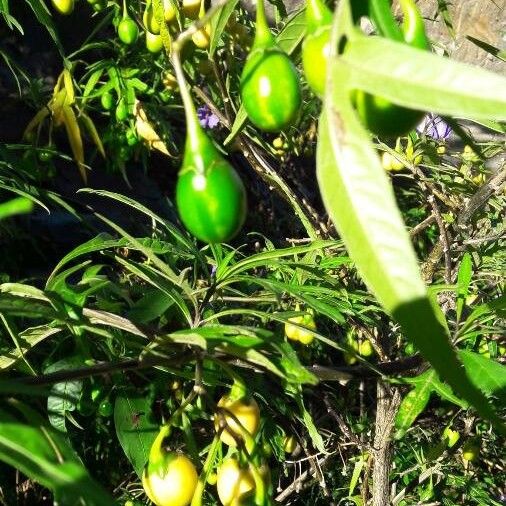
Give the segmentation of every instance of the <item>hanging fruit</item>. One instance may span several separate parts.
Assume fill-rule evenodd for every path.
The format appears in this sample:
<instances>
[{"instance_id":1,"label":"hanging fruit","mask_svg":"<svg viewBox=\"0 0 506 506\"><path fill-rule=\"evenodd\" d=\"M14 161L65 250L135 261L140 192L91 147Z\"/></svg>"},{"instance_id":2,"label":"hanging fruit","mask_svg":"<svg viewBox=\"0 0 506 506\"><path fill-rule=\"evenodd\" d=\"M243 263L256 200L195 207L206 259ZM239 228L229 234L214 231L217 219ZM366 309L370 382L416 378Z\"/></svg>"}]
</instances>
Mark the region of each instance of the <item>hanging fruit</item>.
<instances>
[{"instance_id":1,"label":"hanging fruit","mask_svg":"<svg viewBox=\"0 0 506 506\"><path fill-rule=\"evenodd\" d=\"M175 68L185 109L187 130L185 152L176 187L176 204L181 220L187 229L200 240L210 243L220 243L232 239L240 229L246 217L246 194L244 186L238 174L220 153L211 140L205 133L200 125L194 105L185 83L179 59L175 58Z\"/></svg>"},{"instance_id":2,"label":"hanging fruit","mask_svg":"<svg viewBox=\"0 0 506 506\"><path fill-rule=\"evenodd\" d=\"M151 0L148 0L143 16L143 24L147 31L153 34L158 35L160 32L160 25L157 20L154 12L154 8L152 4Z\"/></svg>"},{"instance_id":3,"label":"hanging fruit","mask_svg":"<svg viewBox=\"0 0 506 506\"><path fill-rule=\"evenodd\" d=\"M192 39L195 45L201 49L205 49L209 47L211 32L211 26L208 22L206 25L201 28L196 32L192 35ZM205 14L204 0L201 1L199 15L199 19L203 18Z\"/></svg>"},{"instance_id":4,"label":"hanging fruit","mask_svg":"<svg viewBox=\"0 0 506 506\"><path fill-rule=\"evenodd\" d=\"M280 131L294 123L298 114L301 104L301 92L299 80L296 69L286 53L279 48L268 26L265 14L264 0L258 0L257 4L256 31L253 47L244 67L241 77L241 95L242 101L249 118L254 125L263 130L270 132Z\"/></svg>"},{"instance_id":5,"label":"hanging fruit","mask_svg":"<svg viewBox=\"0 0 506 506\"><path fill-rule=\"evenodd\" d=\"M52 4L54 8L59 14L66 15L70 15L72 12L74 8L74 0L52 0Z\"/></svg>"},{"instance_id":6,"label":"hanging fruit","mask_svg":"<svg viewBox=\"0 0 506 506\"><path fill-rule=\"evenodd\" d=\"M382 97L369 94L360 90L352 92L352 101L363 124L374 134L387 137L398 137L406 134L414 128L422 119L425 113L423 112L399 106L390 102ZM382 16L376 15L373 9L371 15L381 34L397 40L401 37L404 42L413 47L424 50L429 49L429 42L426 35L423 19L414 0L400 0L400 4L404 17L402 28L399 35L399 28L391 11L388 10L389 18L385 20L386 16L382 11Z\"/></svg>"},{"instance_id":7,"label":"hanging fruit","mask_svg":"<svg viewBox=\"0 0 506 506\"><path fill-rule=\"evenodd\" d=\"M200 11L202 0L182 0L182 9L185 16L191 19L197 19Z\"/></svg>"},{"instance_id":8,"label":"hanging fruit","mask_svg":"<svg viewBox=\"0 0 506 506\"><path fill-rule=\"evenodd\" d=\"M142 476L142 484L146 493L151 501L157 506L189 506L197 487L198 475L194 465L187 456L182 453L165 450L162 445L164 440L169 436L170 427L164 426L160 431L151 448L148 462L145 467Z\"/></svg>"},{"instance_id":9,"label":"hanging fruit","mask_svg":"<svg viewBox=\"0 0 506 506\"><path fill-rule=\"evenodd\" d=\"M177 12L177 8L175 4L175 0L163 0L164 14L164 18L167 23L171 23L175 18L176 20Z\"/></svg>"},{"instance_id":10,"label":"hanging fruit","mask_svg":"<svg viewBox=\"0 0 506 506\"><path fill-rule=\"evenodd\" d=\"M118 25L117 30L119 39L126 45L130 45L134 44L137 40L139 34L139 30L137 25L135 21L128 15L126 4L126 0L123 0L123 14L122 19Z\"/></svg>"},{"instance_id":11,"label":"hanging fruit","mask_svg":"<svg viewBox=\"0 0 506 506\"><path fill-rule=\"evenodd\" d=\"M312 89L317 95L322 96L324 92L327 69L327 62L329 54L332 19L332 11L320 0L307 0L306 5L306 20L307 34L304 40L302 48L302 62L305 76L308 83Z\"/></svg>"},{"instance_id":12,"label":"hanging fruit","mask_svg":"<svg viewBox=\"0 0 506 506\"><path fill-rule=\"evenodd\" d=\"M163 48L163 43L161 35L157 34L154 34L148 31L146 31L146 48L152 53L159 53Z\"/></svg>"}]
</instances>

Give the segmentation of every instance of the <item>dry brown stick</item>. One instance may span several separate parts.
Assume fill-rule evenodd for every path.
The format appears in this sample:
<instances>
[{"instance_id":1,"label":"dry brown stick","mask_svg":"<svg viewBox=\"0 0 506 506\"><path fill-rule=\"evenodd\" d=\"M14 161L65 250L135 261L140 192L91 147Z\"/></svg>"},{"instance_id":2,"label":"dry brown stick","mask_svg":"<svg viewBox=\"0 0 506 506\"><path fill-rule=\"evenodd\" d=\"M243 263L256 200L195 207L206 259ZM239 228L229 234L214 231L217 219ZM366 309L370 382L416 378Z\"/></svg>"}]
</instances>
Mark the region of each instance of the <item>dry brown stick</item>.
<instances>
[{"instance_id":1,"label":"dry brown stick","mask_svg":"<svg viewBox=\"0 0 506 506\"><path fill-rule=\"evenodd\" d=\"M434 214L431 214L431 215L411 229L409 232L410 237L412 238L436 221L436 218Z\"/></svg>"},{"instance_id":2,"label":"dry brown stick","mask_svg":"<svg viewBox=\"0 0 506 506\"><path fill-rule=\"evenodd\" d=\"M443 220L438 206L433 195L429 195L428 201L433 210L434 215L439 228L440 236L439 242L441 242L442 246L445 264L445 270L444 279L447 284L451 283L451 276L452 268L451 264L450 247L450 240L449 235L447 229Z\"/></svg>"},{"instance_id":3,"label":"dry brown stick","mask_svg":"<svg viewBox=\"0 0 506 506\"><path fill-rule=\"evenodd\" d=\"M312 477L316 479L316 476L312 475L311 470L306 470L295 480L285 489L276 496L275 501L278 502L282 502L286 500L290 495L296 491L300 490L302 487L306 486L310 482L304 483L307 479ZM323 467L324 465L331 456L326 456L316 461L320 467Z\"/></svg>"},{"instance_id":4,"label":"dry brown stick","mask_svg":"<svg viewBox=\"0 0 506 506\"><path fill-rule=\"evenodd\" d=\"M366 443L360 440L360 438L355 435L347 425L343 418L335 411L332 405L328 391L324 395L324 402L327 408L327 411L332 418L336 421L341 431L346 438L361 448L371 452L371 447Z\"/></svg>"},{"instance_id":5,"label":"dry brown stick","mask_svg":"<svg viewBox=\"0 0 506 506\"><path fill-rule=\"evenodd\" d=\"M400 403L400 395L398 389L394 389L390 386L382 381L378 381L377 386L377 405L375 429L374 444L374 453L372 495L372 506L384 506L390 503L390 476L393 447L391 438L394 426L394 421L396 413Z\"/></svg>"}]
</instances>

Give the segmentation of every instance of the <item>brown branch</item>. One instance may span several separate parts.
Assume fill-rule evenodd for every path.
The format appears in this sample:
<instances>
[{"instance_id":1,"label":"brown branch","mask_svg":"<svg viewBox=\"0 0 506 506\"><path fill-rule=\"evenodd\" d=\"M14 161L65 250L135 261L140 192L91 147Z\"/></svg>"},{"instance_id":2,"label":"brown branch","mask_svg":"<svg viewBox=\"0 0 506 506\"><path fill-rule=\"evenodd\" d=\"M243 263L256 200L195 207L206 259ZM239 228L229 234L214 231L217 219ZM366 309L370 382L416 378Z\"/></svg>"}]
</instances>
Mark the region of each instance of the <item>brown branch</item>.
<instances>
[{"instance_id":1,"label":"brown branch","mask_svg":"<svg viewBox=\"0 0 506 506\"><path fill-rule=\"evenodd\" d=\"M438 206L433 195L428 196L428 201L433 210L434 215L439 228L440 236L439 242L440 241L442 246L445 263L445 272L444 279L447 284L451 283L451 274L452 268L451 268L450 245L450 241L448 232L443 220Z\"/></svg>"},{"instance_id":2,"label":"brown branch","mask_svg":"<svg viewBox=\"0 0 506 506\"><path fill-rule=\"evenodd\" d=\"M400 396L399 391L386 384L378 380L377 387L377 405L375 429L374 444L374 453L372 495L372 506L384 506L390 503L390 480L391 464L393 452L392 437L395 416L400 403Z\"/></svg>"},{"instance_id":3,"label":"brown branch","mask_svg":"<svg viewBox=\"0 0 506 506\"><path fill-rule=\"evenodd\" d=\"M324 402L327 408L327 411L332 418L336 421L341 431L346 438L350 441L354 443L361 448L365 448L367 451L371 451L371 447L367 444L360 440L360 438L352 432L345 422L343 417L337 413L333 407L331 402L329 393L327 391L324 395Z\"/></svg>"},{"instance_id":4,"label":"brown branch","mask_svg":"<svg viewBox=\"0 0 506 506\"><path fill-rule=\"evenodd\" d=\"M416 236L419 233L436 221L436 218L434 214L431 214L431 215L411 229L409 232L410 237L412 238Z\"/></svg>"}]
</instances>

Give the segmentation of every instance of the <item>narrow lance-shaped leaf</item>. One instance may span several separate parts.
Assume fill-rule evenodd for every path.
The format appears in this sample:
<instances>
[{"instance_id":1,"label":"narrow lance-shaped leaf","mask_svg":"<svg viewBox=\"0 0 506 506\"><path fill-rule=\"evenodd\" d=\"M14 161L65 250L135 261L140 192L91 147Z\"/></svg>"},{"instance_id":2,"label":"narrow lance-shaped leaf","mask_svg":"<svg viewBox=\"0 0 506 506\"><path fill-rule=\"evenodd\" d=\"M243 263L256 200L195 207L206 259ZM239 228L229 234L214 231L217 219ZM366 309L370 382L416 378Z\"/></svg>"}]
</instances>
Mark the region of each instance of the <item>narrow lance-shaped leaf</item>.
<instances>
[{"instance_id":1,"label":"narrow lance-shaped leaf","mask_svg":"<svg viewBox=\"0 0 506 506\"><path fill-rule=\"evenodd\" d=\"M67 134L74 158L78 166L81 175L85 183L87 180L86 169L84 163L84 152L80 129L74 112L70 106L63 106L62 109L63 119Z\"/></svg>"},{"instance_id":2,"label":"narrow lance-shaped leaf","mask_svg":"<svg viewBox=\"0 0 506 506\"><path fill-rule=\"evenodd\" d=\"M400 324L405 334L431 363L441 378L448 382L455 391L475 406L482 416L494 422L501 431L505 431L504 426L484 396L468 379L428 298L426 288L421 278L415 253L398 209L392 189L368 136L358 119L349 99L349 70L347 65L339 65L339 57L330 67L331 71L329 92L326 97L320 122L317 155L317 176L324 203L358 270L368 287L382 305Z\"/></svg>"},{"instance_id":3,"label":"narrow lance-shaped leaf","mask_svg":"<svg viewBox=\"0 0 506 506\"><path fill-rule=\"evenodd\" d=\"M450 116L502 121L506 121L506 78L478 67L459 62L380 37L367 37L361 34L355 34L349 42L341 62L333 65L346 64L350 87L360 89L384 97L393 102L404 106Z\"/></svg>"},{"instance_id":4,"label":"narrow lance-shaped leaf","mask_svg":"<svg viewBox=\"0 0 506 506\"><path fill-rule=\"evenodd\" d=\"M412 425L416 419L423 411L427 405L432 391L432 381L435 376L435 371L432 370L422 374L423 380L403 398L395 419L395 426L397 430L396 437L398 439L402 438L406 432Z\"/></svg>"}]
</instances>

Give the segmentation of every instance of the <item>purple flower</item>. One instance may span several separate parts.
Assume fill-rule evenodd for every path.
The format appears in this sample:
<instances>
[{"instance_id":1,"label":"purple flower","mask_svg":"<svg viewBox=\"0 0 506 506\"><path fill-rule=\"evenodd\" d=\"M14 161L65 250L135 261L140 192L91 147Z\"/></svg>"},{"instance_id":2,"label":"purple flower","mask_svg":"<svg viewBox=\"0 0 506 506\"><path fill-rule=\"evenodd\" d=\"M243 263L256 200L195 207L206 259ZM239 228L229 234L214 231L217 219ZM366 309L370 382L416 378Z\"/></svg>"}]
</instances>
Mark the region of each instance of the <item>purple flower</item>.
<instances>
[{"instance_id":1,"label":"purple flower","mask_svg":"<svg viewBox=\"0 0 506 506\"><path fill-rule=\"evenodd\" d=\"M215 114L211 112L210 108L206 105L198 108L197 113L198 118L200 123L203 128L207 128L212 129L219 124L219 119Z\"/></svg>"},{"instance_id":2,"label":"purple flower","mask_svg":"<svg viewBox=\"0 0 506 506\"><path fill-rule=\"evenodd\" d=\"M428 113L417 127L416 129L420 134L424 134L436 140L446 140L450 135L452 131L451 127L440 117L432 113Z\"/></svg>"}]
</instances>

